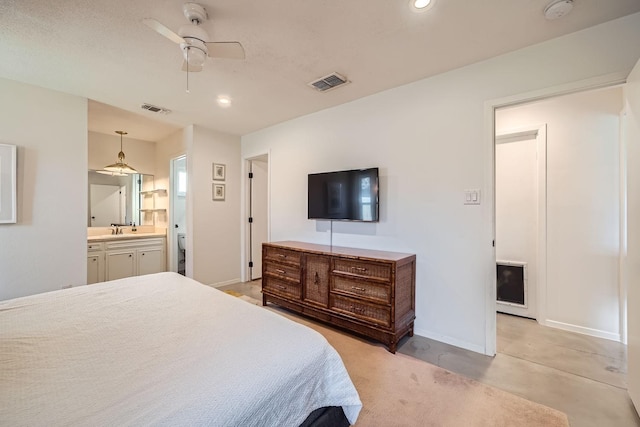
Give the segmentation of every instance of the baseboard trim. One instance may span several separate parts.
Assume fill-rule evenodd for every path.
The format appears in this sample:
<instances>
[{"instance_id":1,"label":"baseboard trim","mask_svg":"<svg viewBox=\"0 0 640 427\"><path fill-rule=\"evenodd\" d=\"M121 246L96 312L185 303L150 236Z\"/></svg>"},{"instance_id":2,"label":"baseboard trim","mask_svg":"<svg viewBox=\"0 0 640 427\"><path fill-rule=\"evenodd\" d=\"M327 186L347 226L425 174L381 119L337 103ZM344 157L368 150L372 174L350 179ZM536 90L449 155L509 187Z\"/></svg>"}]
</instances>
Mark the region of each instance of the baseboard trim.
<instances>
[{"instance_id":1,"label":"baseboard trim","mask_svg":"<svg viewBox=\"0 0 640 427\"><path fill-rule=\"evenodd\" d=\"M232 284L239 283L242 281L238 278L236 278L234 279L228 280L226 281L209 284L207 285L216 288Z\"/></svg>"},{"instance_id":2,"label":"baseboard trim","mask_svg":"<svg viewBox=\"0 0 640 427\"><path fill-rule=\"evenodd\" d=\"M414 334L437 341L465 349L482 354L486 354L483 346L473 344L447 336L420 329L414 329Z\"/></svg>"},{"instance_id":3,"label":"baseboard trim","mask_svg":"<svg viewBox=\"0 0 640 427\"><path fill-rule=\"evenodd\" d=\"M559 329L577 333L610 340L620 342L621 339L620 334L613 333L605 331L594 329L566 323L550 320L547 319L544 323L545 326L547 326Z\"/></svg>"}]
</instances>

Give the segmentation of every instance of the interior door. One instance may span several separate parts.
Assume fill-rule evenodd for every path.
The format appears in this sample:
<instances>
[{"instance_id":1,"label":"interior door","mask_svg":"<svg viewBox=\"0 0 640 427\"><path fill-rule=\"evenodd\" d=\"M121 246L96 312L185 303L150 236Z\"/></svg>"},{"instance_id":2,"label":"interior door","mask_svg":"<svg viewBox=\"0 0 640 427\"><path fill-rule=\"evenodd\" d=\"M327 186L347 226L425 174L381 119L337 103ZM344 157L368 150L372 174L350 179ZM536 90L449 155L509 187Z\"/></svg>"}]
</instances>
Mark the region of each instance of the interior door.
<instances>
[{"instance_id":1,"label":"interior door","mask_svg":"<svg viewBox=\"0 0 640 427\"><path fill-rule=\"evenodd\" d=\"M496 257L498 265L497 288L497 311L510 314L536 319L538 272L538 203L539 199L538 184L538 160L536 135L519 138L504 135L496 138L495 154L496 158L495 194L496 224ZM512 273L523 271L523 280L515 280ZM516 288L509 292L510 285Z\"/></svg>"},{"instance_id":2,"label":"interior door","mask_svg":"<svg viewBox=\"0 0 640 427\"><path fill-rule=\"evenodd\" d=\"M267 224L268 216L268 161L265 155L264 157L257 159L251 160L251 171L254 177L250 179L251 190L250 188L250 216L253 220L250 224L251 258L253 267L250 268L250 280L261 278L262 268L262 244L268 241L268 228Z\"/></svg>"},{"instance_id":3,"label":"interior door","mask_svg":"<svg viewBox=\"0 0 640 427\"><path fill-rule=\"evenodd\" d=\"M628 277L627 294L628 378L628 391L637 411L640 412L640 60L634 68L628 78L624 90L626 115L624 128L625 142L627 153L627 258L625 262Z\"/></svg>"}]
</instances>

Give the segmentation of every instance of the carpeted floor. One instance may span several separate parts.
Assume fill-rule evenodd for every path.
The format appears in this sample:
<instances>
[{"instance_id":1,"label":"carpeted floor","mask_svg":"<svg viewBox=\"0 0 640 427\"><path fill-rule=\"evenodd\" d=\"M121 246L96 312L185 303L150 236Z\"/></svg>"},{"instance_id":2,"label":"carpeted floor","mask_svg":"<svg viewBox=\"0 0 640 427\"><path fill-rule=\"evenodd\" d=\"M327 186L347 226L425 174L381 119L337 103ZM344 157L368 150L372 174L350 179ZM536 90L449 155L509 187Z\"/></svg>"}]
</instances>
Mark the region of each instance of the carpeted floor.
<instances>
[{"instance_id":1,"label":"carpeted floor","mask_svg":"<svg viewBox=\"0 0 640 427\"><path fill-rule=\"evenodd\" d=\"M340 354L363 403L363 408L355 426L375 427L380 426L449 426L526 427L530 426L561 427L569 426L567 416L561 412L480 383L414 358L400 354L390 354L384 346L366 341L305 318L299 317L274 306L268 306L275 312L320 332ZM259 301L245 296L244 301L260 305Z\"/></svg>"}]
</instances>

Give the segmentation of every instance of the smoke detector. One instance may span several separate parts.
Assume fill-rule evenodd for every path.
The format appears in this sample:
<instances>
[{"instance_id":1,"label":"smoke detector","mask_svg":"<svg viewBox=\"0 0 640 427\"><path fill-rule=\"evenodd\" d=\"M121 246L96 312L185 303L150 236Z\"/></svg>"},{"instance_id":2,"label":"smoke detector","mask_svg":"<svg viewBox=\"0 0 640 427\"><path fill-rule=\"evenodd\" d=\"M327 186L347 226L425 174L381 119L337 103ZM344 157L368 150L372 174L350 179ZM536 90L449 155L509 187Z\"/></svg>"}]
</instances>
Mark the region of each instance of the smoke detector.
<instances>
[{"instance_id":1,"label":"smoke detector","mask_svg":"<svg viewBox=\"0 0 640 427\"><path fill-rule=\"evenodd\" d=\"M573 8L573 0L554 0L546 7L544 11L544 15L547 20L555 20L563 17L569 13Z\"/></svg>"}]
</instances>

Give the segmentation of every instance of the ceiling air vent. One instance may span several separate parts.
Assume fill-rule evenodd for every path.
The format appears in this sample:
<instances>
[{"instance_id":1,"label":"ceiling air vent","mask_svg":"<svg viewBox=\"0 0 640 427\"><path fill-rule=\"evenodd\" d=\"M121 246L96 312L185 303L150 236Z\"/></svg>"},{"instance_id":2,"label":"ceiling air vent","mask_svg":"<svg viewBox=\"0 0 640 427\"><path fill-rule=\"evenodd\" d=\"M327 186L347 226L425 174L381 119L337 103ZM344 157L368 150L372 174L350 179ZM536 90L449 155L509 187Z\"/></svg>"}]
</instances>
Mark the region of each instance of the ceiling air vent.
<instances>
[{"instance_id":1,"label":"ceiling air vent","mask_svg":"<svg viewBox=\"0 0 640 427\"><path fill-rule=\"evenodd\" d=\"M309 83L308 85L316 89L316 90L324 92L349 82L346 77L334 72L315 81Z\"/></svg>"},{"instance_id":2,"label":"ceiling air vent","mask_svg":"<svg viewBox=\"0 0 640 427\"><path fill-rule=\"evenodd\" d=\"M145 103L141 105L141 108L155 113L168 114L172 112L168 109L160 107Z\"/></svg>"}]
</instances>

